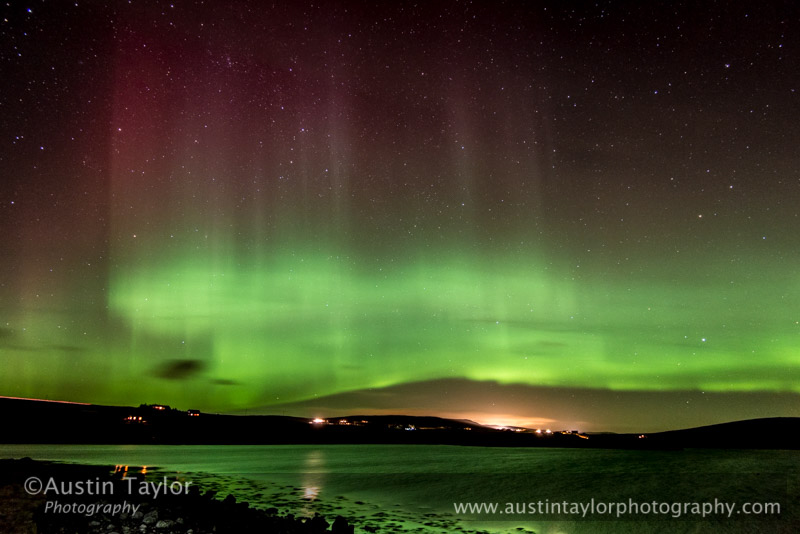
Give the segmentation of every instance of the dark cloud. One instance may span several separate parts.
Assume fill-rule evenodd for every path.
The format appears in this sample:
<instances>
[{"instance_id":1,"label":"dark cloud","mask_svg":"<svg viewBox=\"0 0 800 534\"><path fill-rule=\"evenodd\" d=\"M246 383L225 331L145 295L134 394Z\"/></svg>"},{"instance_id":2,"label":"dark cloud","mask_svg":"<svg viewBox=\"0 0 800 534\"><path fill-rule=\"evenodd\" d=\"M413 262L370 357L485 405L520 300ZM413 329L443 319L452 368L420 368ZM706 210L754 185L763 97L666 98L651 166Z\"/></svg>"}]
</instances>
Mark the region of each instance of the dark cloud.
<instances>
[{"instance_id":1,"label":"dark cloud","mask_svg":"<svg viewBox=\"0 0 800 534\"><path fill-rule=\"evenodd\" d=\"M48 348L59 351L64 352L70 352L74 353L79 352L83 352L86 350L83 348L78 346L66 345L54 345Z\"/></svg>"},{"instance_id":2,"label":"dark cloud","mask_svg":"<svg viewBox=\"0 0 800 534\"><path fill-rule=\"evenodd\" d=\"M153 371L154 376L161 378L173 380L185 380L191 378L201 372L205 367L204 361L193 359L179 359L166 362Z\"/></svg>"},{"instance_id":3,"label":"dark cloud","mask_svg":"<svg viewBox=\"0 0 800 534\"><path fill-rule=\"evenodd\" d=\"M217 378L218 379L213 379L212 378L211 383L215 385L227 386L231 386L240 385L240 382L235 381L233 380Z\"/></svg>"}]
</instances>

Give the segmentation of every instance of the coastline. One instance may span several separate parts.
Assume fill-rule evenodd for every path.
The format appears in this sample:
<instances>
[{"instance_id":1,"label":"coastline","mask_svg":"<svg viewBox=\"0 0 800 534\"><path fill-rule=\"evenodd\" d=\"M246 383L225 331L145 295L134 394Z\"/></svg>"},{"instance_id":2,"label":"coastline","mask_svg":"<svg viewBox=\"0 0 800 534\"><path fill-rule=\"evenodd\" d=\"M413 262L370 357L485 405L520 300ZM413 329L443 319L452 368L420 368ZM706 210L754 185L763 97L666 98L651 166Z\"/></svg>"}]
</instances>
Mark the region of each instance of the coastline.
<instances>
[{"instance_id":1,"label":"coastline","mask_svg":"<svg viewBox=\"0 0 800 534\"><path fill-rule=\"evenodd\" d=\"M140 476L115 473L112 467L51 462L24 458L0 460L0 522L8 532L23 534L39 534L77 532L111 534L153 533L164 534L189 534L259 532L315 534L319 533L352 534L355 528L343 517L325 518L318 515L310 518L301 518L290 515L280 515L276 508L258 509L245 502L237 502L235 495L228 495L221 499L212 491L201 492L197 486L184 486L185 490L176 488L171 491L164 488L144 494L131 490L144 481ZM40 486L29 487L32 479L57 481L57 487L50 488L57 498L45 494Z\"/></svg>"},{"instance_id":2,"label":"coastline","mask_svg":"<svg viewBox=\"0 0 800 534\"><path fill-rule=\"evenodd\" d=\"M16 465L15 488L0 487L5 498L0 513L28 504L27 530L9 527L11 532L51 532L118 532L189 532L191 519L203 518L192 533L209 531L205 506L238 514L237 500L274 516L294 515L294 521L279 528L265 524L220 526L217 531L317 532L307 519L320 514L329 524L341 514L357 532L547 532L555 528L575 534L611 534L634 527L636 532L651 534L724 530L730 532L753 532L755 528L777 532L796 532L797 451L732 451L704 450L664 451L574 450L554 449L391 446L333 446L325 448L306 446L167 447L163 446L32 446L6 447L4 458L34 458L38 460L0 460L0 478L10 478L8 465ZM109 500L98 496L98 486L113 477L156 484L163 480L179 486L191 480L194 495L224 500L213 502L189 499L182 495L167 499L162 492L136 499L157 505L143 510L137 522L118 524L115 519L133 519L117 513L93 526L85 520L65 531L64 515L42 514L53 521L48 525L29 511L36 508L35 497L25 494L22 482L35 474L45 479L93 481L92 497L83 500L97 504ZM560 503L671 502L723 502L736 506L749 502L779 504L778 513L761 513L750 518L734 513L703 515L685 513L677 518L665 513L612 517L599 510L586 516L554 511L505 515L448 510L456 502L539 502ZM125 483L114 491L122 502L132 489ZM64 502L71 499L50 490L46 500ZM146 514L157 509L149 524L142 525ZM8 522L0 514L0 533ZM227 494L236 495L221 507Z\"/></svg>"}]
</instances>

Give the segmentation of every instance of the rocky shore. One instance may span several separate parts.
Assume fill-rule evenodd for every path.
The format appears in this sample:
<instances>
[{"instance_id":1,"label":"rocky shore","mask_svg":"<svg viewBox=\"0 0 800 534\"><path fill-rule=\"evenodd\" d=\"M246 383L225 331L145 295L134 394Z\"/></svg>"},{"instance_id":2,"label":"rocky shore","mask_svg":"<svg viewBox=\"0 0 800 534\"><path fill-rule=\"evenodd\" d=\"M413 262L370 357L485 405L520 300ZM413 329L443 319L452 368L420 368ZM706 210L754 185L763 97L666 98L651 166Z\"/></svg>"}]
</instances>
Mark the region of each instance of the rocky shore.
<instances>
[{"instance_id":1,"label":"rocky shore","mask_svg":"<svg viewBox=\"0 0 800 534\"><path fill-rule=\"evenodd\" d=\"M153 492L144 496L132 490L131 478L111 474L111 468L35 461L26 458L18 460L0 460L0 532L19 534L62 534L86 533L95 534L209 534L261 532L279 534L352 534L355 528L343 517L327 518L320 517L300 518L289 515L280 515L277 509L257 509L229 494L220 500L211 490L204 493L194 486L175 492L165 491L154 497Z\"/></svg>"}]
</instances>

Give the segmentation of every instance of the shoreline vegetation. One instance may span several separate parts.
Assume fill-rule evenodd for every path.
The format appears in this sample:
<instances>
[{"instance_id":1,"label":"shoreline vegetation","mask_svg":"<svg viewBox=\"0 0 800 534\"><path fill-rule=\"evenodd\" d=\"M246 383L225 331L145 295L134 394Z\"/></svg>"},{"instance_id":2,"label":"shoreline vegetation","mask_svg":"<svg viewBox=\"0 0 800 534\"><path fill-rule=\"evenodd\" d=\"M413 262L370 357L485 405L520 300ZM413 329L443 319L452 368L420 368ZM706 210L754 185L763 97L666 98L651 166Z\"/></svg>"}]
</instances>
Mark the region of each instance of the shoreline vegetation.
<instances>
[{"instance_id":1,"label":"shoreline vegetation","mask_svg":"<svg viewBox=\"0 0 800 534\"><path fill-rule=\"evenodd\" d=\"M395 415L358 415L325 419L308 419L288 416L207 414L194 410L183 411L162 405L142 405L138 407L110 406L0 397L0 425L4 430L1 443L84 444L357 444L434 444L480 446L645 449L717 448L770 449L800 449L800 418L792 417L767 418L725 423L696 428L644 434L584 433L577 430L533 429L514 427L492 428L469 421L430 417Z\"/></svg>"},{"instance_id":2,"label":"shoreline vegetation","mask_svg":"<svg viewBox=\"0 0 800 534\"><path fill-rule=\"evenodd\" d=\"M110 467L91 465L59 463L22 458L0 460L0 524L3 532L22 534L63 534L79 532L89 534L187 534L263 532L278 534L353 534L354 526L343 517L325 518L318 515L310 518L281 515L277 508L259 509L228 495L221 499L211 490L203 492L195 485L176 493L164 492L156 498L130 490L132 478L144 481L139 475L128 475L124 478ZM55 480L61 489L60 495L26 490L26 484L32 476L42 481ZM91 488L85 485L91 480ZM83 491L77 495L79 486Z\"/></svg>"}]
</instances>

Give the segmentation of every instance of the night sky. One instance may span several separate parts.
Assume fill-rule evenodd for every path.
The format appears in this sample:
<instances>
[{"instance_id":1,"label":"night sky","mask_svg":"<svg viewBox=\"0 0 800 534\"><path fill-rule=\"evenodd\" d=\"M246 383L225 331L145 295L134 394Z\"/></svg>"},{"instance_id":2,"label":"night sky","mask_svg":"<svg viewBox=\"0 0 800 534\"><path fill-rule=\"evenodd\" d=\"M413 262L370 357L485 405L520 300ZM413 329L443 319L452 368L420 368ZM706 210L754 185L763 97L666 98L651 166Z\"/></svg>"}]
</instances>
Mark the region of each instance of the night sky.
<instances>
[{"instance_id":1,"label":"night sky","mask_svg":"<svg viewBox=\"0 0 800 534\"><path fill-rule=\"evenodd\" d=\"M290 2L224 1L124 2L11 1L3 4L0 45L0 395L112 404L163 403L202 411L330 416L357 413L409 413L467 417L481 422L598 430L658 430L756 417L800 415L800 7L788 2Z\"/></svg>"}]
</instances>

